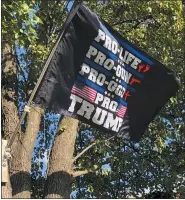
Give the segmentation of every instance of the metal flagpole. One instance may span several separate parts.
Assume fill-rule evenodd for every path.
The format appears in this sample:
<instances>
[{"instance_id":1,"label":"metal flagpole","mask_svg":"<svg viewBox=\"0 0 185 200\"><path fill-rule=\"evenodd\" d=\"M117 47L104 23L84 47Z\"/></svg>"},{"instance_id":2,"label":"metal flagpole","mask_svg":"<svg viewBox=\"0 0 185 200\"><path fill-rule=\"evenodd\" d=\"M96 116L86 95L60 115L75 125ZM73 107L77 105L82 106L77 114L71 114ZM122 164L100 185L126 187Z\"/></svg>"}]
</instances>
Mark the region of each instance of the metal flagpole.
<instances>
[{"instance_id":1,"label":"metal flagpole","mask_svg":"<svg viewBox=\"0 0 185 200\"><path fill-rule=\"evenodd\" d=\"M42 71L35 87L34 90L33 90L25 108L28 108L31 104L41 82L47 70L53 56L60 41L63 36L65 30L68 23L72 20L73 16L70 15L73 10L76 6L79 1L78 0L74 0L73 6L72 7L70 11L67 16L67 18L62 28L60 36L58 37L57 41L54 46L46 62ZM8 142L6 149L10 148L12 145L16 137L17 133L18 132L23 121L26 115L26 109L24 109L24 111L20 119L19 123L18 123L12 136Z\"/></svg>"}]
</instances>

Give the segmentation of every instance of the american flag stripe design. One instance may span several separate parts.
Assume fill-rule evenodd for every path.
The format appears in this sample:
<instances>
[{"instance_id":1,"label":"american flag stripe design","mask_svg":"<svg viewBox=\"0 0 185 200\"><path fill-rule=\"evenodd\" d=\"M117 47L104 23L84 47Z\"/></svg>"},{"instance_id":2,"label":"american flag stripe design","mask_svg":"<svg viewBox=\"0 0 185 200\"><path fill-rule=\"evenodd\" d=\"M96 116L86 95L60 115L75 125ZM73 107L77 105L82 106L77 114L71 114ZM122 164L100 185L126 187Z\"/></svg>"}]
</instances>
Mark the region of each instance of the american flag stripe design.
<instances>
[{"instance_id":1,"label":"american flag stripe design","mask_svg":"<svg viewBox=\"0 0 185 200\"><path fill-rule=\"evenodd\" d=\"M72 90L71 91L72 93L77 95L93 103L95 100L95 96L96 98L97 91L89 87L85 86L84 87L82 90L73 86Z\"/></svg>"},{"instance_id":2,"label":"american flag stripe design","mask_svg":"<svg viewBox=\"0 0 185 200\"><path fill-rule=\"evenodd\" d=\"M127 107L121 105L121 108L116 111L117 116L122 117L125 115L127 108Z\"/></svg>"}]
</instances>

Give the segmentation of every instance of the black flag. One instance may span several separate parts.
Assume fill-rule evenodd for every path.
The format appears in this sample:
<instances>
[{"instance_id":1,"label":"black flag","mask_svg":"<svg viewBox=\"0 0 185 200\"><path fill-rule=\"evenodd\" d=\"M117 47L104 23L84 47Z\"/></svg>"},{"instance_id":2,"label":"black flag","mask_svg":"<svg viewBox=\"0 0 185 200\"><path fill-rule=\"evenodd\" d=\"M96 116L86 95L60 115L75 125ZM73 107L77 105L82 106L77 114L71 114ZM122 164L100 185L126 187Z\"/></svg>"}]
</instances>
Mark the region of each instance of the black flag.
<instances>
[{"instance_id":1,"label":"black flag","mask_svg":"<svg viewBox=\"0 0 185 200\"><path fill-rule=\"evenodd\" d=\"M129 42L121 36L87 7L80 3L70 23L68 25L52 59L48 69L35 98L35 103L40 106L59 113L77 118L102 130L108 132L115 134L121 137L129 136L130 139L138 141L141 137L149 124L166 101L177 92L179 85L178 81L171 70L170 70L158 61L151 57Z\"/></svg>"}]
</instances>

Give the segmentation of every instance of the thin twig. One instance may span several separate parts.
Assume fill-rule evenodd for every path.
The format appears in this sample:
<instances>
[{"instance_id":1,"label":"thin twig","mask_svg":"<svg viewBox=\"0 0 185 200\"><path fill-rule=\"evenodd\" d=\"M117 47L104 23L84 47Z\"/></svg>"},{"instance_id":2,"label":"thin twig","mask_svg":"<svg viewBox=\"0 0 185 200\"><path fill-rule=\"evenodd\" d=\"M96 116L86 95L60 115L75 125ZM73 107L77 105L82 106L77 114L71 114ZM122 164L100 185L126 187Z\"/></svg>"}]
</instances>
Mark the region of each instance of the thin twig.
<instances>
[{"instance_id":1,"label":"thin twig","mask_svg":"<svg viewBox=\"0 0 185 200\"><path fill-rule=\"evenodd\" d=\"M87 147L73 159L73 163L74 162L87 151L91 148L96 144L96 143L97 142L93 143Z\"/></svg>"},{"instance_id":2,"label":"thin twig","mask_svg":"<svg viewBox=\"0 0 185 200\"><path fill-rule=\"evenodd\" d=\"M134 23L132 22L142 23L142 22L147 20L148 19L152 19L154 18L150 15L147 15L140 18L132 19L130 19L116 22L111 24L111 26L114 26L119 25L125 23Z\"/></svg>"},{"instance_id":3,"label":"thin twig","mask_svg":"<svg viewBox=\"0 0 185 200\"><path fill-rule=\"evenodd\" d=\"M89 171L88 170L85 170L81 171L74 171L72 174L73 178L84 175L89 173Z\"/></svg>"},{"instance_id":4,"label":"thin twig","mask_svg":"<svg viewBox=\"0 0 185 200\"><path fill-rule=\"evenodd\" d=\"M93 143L87 147L73 159L73 163L74 162L80 157L87 151L95 145L98 143L95 142ZM105 141L105 142L110 140L114 138L116 136L113 136L111 137L106 140ZM105 145L106 145L106 144L105 143Z\"/></svg>"}]
</instances>

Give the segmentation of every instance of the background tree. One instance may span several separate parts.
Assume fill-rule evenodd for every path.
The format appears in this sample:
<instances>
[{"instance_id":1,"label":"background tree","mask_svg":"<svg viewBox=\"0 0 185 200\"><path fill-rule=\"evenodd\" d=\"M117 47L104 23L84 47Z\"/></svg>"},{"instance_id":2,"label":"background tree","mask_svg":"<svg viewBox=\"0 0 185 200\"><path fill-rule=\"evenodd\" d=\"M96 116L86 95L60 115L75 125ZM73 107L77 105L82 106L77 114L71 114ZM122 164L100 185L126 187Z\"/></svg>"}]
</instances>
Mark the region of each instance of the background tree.
<instances>
[{"instance_id":1,"label":"background tree","mask_svg":"<svg viewBox=\"0 0 185 200\"><path fill-rule=\"evenodd\" d=\"M183 5L181 0L173 1L126 1L89 1L85 2L89 7L110 24L125 37L176 72L181 79L181 87L176 96L169 101L151 124L142 139L139 143L118 139L97 130L80 122L77 132L77 122L72 119L68 120L75 126L69 126L66 118L59 127L60 116L45 112L41 121L40 131L37 136L39 124L35 128L33 134L29 128L35 118L31 119L31 115L41 118L42 110L38 110L40 114L33 109L29 116L23 123L13 147L13 158L10 164L10 173L13 192L13 197L34 197L38 198L45 197L69 197L72 183L72 190L71 197L84 198L117 198L145 196L147 192L152 192L158 190L169 192L175 191L185 197L184 189L185 185L185 160L184 156L185 122L185 83L185 54L184 49L185 33ZM13 1L2 1L2 55L3 59L2 76L2 105L3 137L9 139L14 130L25 105L35 85L37 79L42 69L44 62L57 38L66 17L66 12L63 11L65 1L34 0L30 1L25 0ZM61 174L66 178L59 180L55 174L65 171ZM32 148L37 137L32 159L32 165L30 160ZM32 185L29 174L32 167ZM49 168L45 165L50 159ZM25 166L19 162L21 157ZM71 157L75 148L74 158ZM21 178L21 184L16 184ZM70 142L69 137L74 139ZM67 160L62 158L66 156Z\"/></svg>"},{"instance_id":2,"label":"background tree","mask_svg":"<svg viewBox=\"0 0 185 200\"><path fill-rule=\"evenodd\" d=\"M6 140L10 138L14 131L19 119L18 113L21 114L23 107L28 99L31 92L35 84L37 78L42 68L38 68L37 64L43 62L48 55L51 47L48 45L53 45L54 40L50 35L45 34L42 38L38 37L37 30L40 34L41 32L39 24L44 24L38 16L38 7L41 2L29 1L3 1L2 6L2 13L3 17L2 26L3 62L3 77L2 84L3 82L2 94L3 136ZM10 177L13 191L12 191L14 198L30 198L30 184L31 156L36 137L39 127L40 120L37 116L39 111L40 114L42 109L34 108L29 115L31 116L22 124L22 128L12 147L12 160L9 165ZM47 43L42 41L43 37L47 37L51 37L47 40ZM22 134L25 130L26 123L27 124L26 133L28 134ZM53 41L49 43L50 39L53 39ZM34 120L39 121L34 124ZM11 190L10 186L7 187Z\"/></svg>"}]
</instances>

